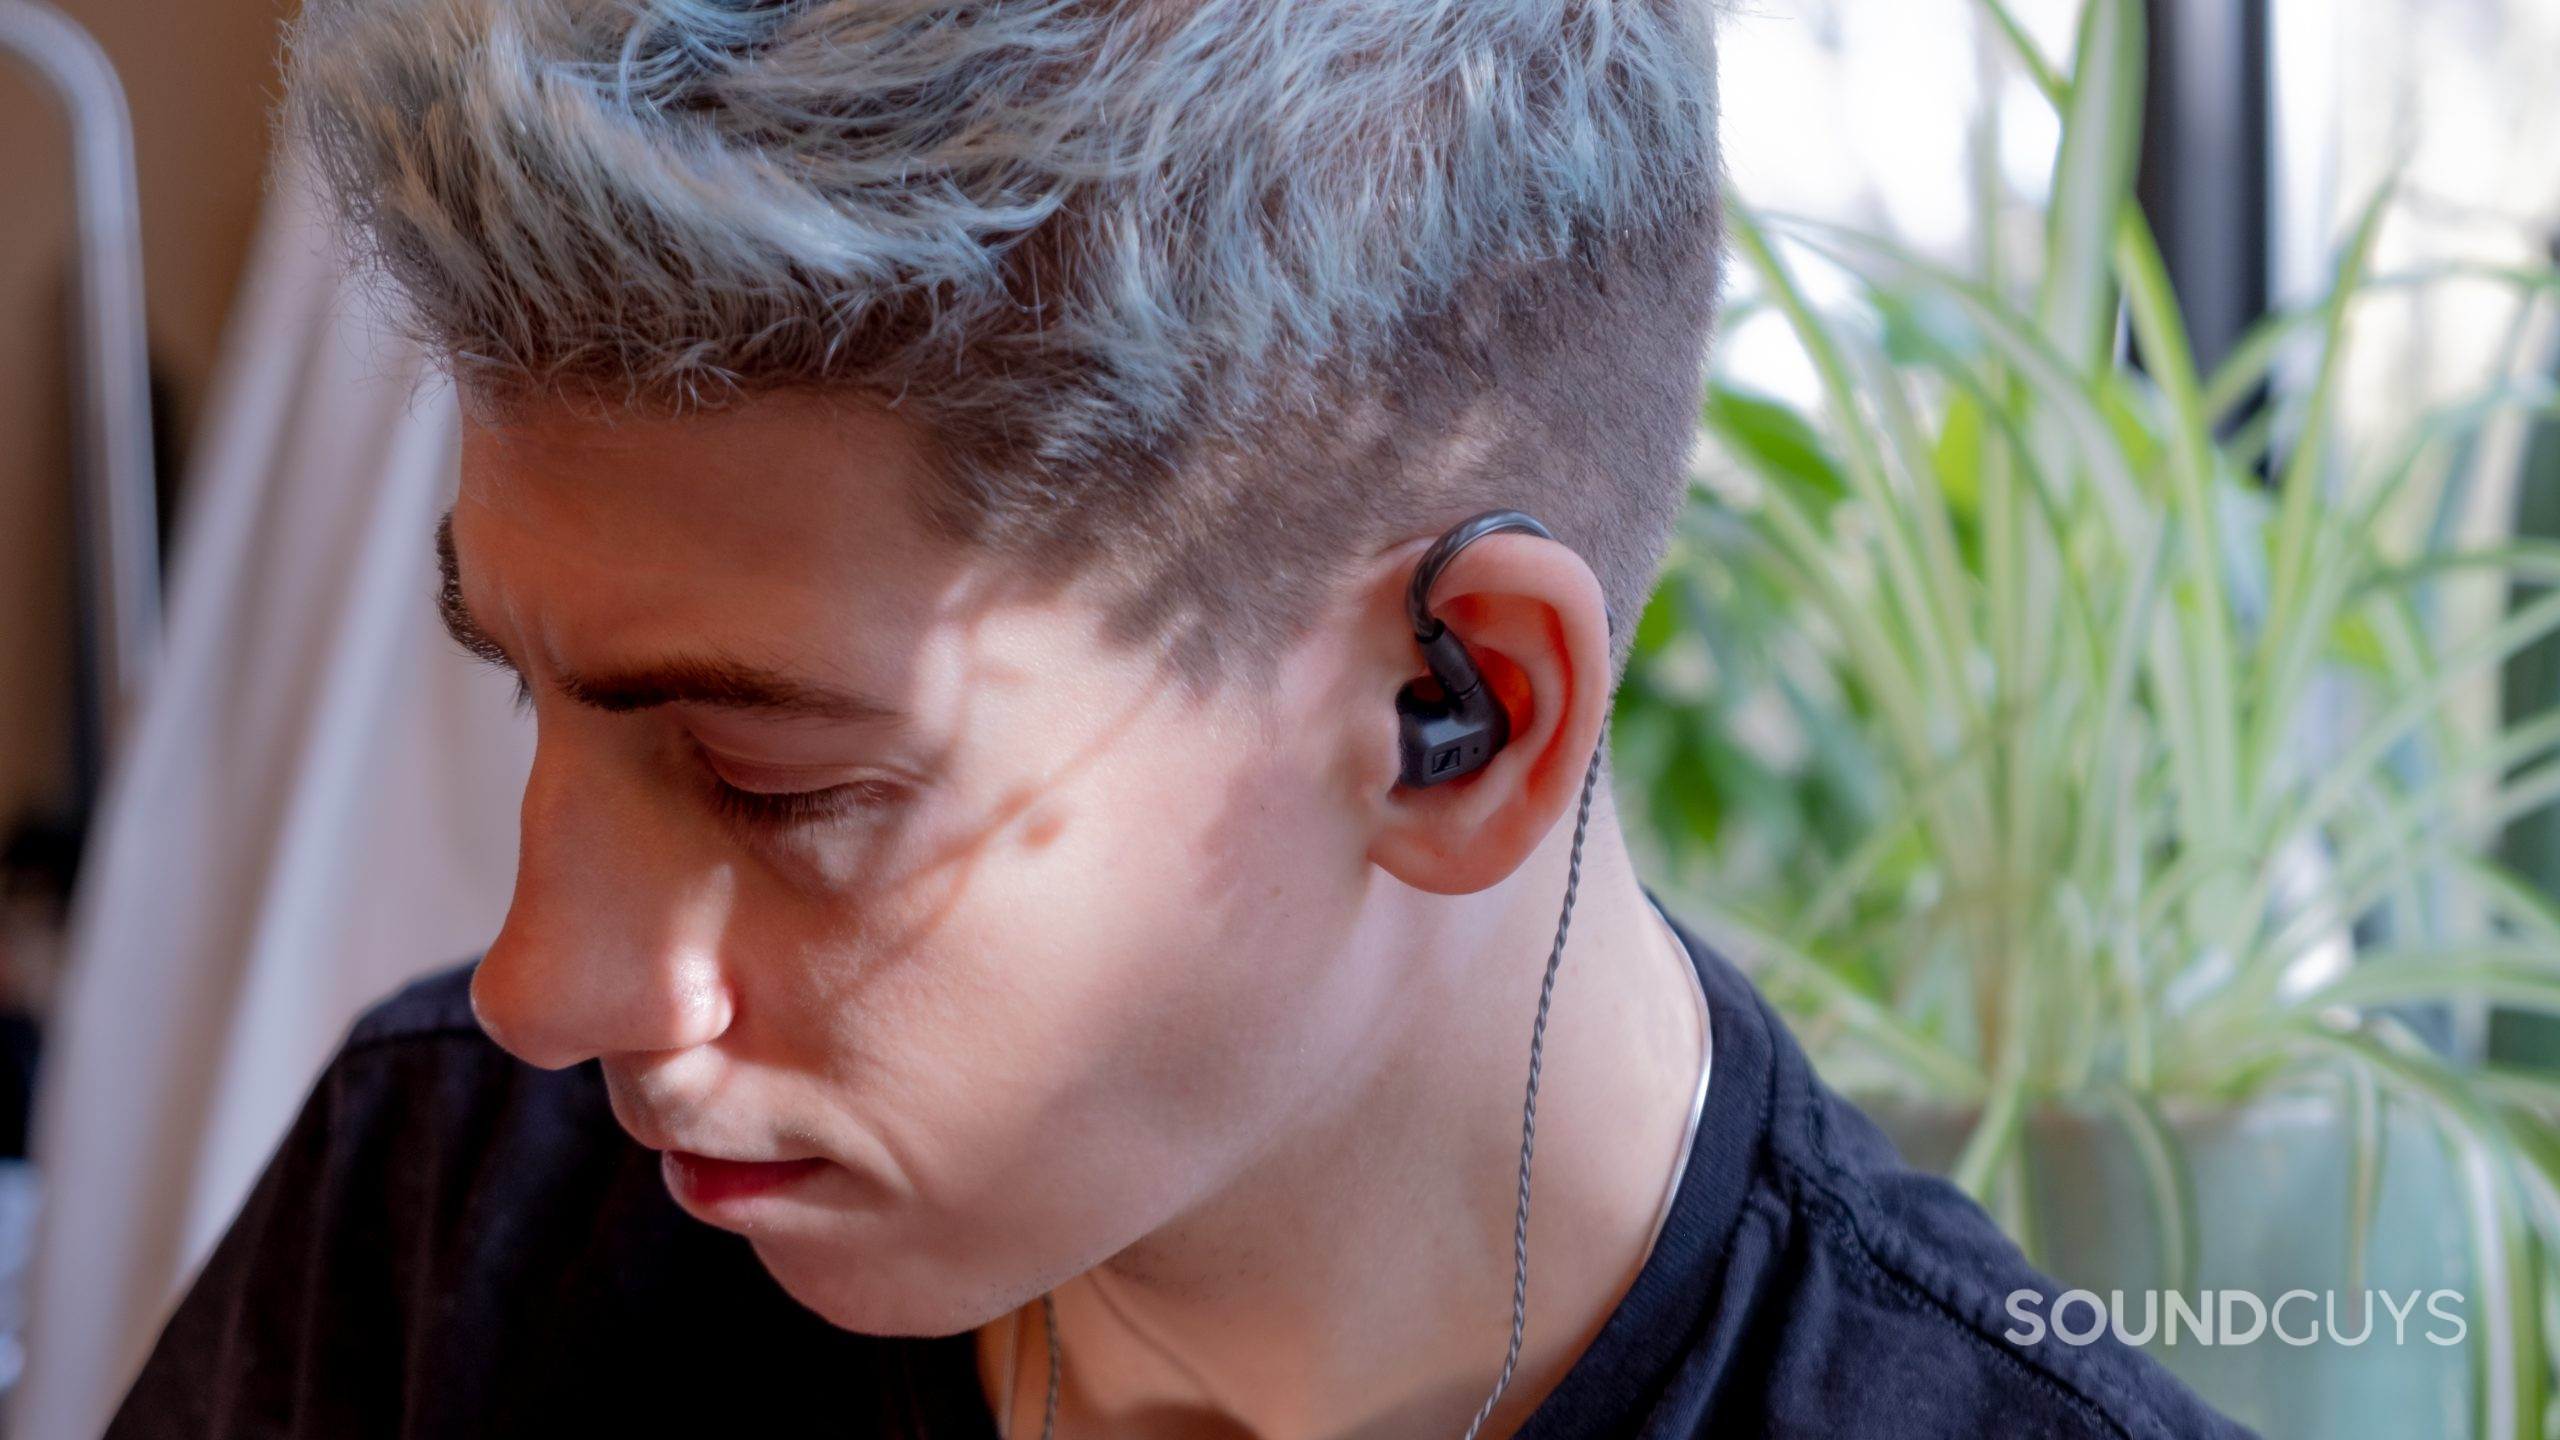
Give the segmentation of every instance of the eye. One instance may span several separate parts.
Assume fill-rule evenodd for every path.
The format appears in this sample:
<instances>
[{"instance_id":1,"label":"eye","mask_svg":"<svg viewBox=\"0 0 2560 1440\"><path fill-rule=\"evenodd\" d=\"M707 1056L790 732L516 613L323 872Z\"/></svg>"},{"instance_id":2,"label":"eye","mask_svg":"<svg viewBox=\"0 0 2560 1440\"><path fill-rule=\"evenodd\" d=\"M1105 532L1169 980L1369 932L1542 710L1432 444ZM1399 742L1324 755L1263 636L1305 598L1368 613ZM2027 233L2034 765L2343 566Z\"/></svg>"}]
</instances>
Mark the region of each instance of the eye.
<instances>
[{"instance_id":1,"label":"eye","mask_svg":"<svg viewBox=\"0 0 2560 1440\"><path fill-rule=\"evenodd\" d=\"M714 808L727 819L755 826L780 829L799 828L891 810L904 796L900 787L880 780L865 780L804 791L766 792L741 788L715 776L711 787Z\"/></svg>"},{"instance_id":2,"label":"eye","mask_svg":"<svg viewBox=\"0 0 2560 1440\"><path fill-rule=\"evenodd\" d=\"M836 784L787 789L793 774L787 770L776 772L728 758L693 736L685 737L710 805L720 817L741 828L776 832L820 828L836 822L862 823L880 818L908 801L913 787L899 778L876 770Z\"/></svg>"}]
</instances>

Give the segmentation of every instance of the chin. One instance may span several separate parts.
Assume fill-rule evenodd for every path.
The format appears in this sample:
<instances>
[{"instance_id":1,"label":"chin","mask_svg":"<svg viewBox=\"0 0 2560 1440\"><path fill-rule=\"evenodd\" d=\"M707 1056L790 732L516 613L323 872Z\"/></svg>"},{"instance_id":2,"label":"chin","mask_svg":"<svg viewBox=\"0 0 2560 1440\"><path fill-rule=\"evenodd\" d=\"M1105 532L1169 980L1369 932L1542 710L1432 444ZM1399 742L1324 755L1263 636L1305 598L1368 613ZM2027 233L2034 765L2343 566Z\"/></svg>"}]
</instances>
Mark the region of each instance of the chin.
<instances>
[{"instance_id":1,"label":"chin","mask_svg":"<svg viewBox=\"0 0 2560 1440\"><path fill-rule=\"evenodd\" d=\"M838 1328L866 1335L925 1338L954 1335L977 1329L1037 1297L1039 1289L1027 1283L1008 1285L991 1276L933 1265L891 1263L808 1242L750 1237L760 1262L793 1300Z\"/></svg>"}]
</instances>

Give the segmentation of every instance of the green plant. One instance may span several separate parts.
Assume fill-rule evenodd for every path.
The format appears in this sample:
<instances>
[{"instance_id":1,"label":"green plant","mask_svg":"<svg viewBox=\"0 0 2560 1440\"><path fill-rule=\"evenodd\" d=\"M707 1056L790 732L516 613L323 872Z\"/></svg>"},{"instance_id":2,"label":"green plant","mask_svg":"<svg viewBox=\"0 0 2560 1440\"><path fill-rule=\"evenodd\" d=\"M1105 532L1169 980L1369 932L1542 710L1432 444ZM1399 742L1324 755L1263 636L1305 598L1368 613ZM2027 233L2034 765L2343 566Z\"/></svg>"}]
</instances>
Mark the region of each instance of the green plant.
<instances>
[{"instance_id":1,"label":"green plant","mask_svg":"<svg viewBox=\"0 0 2560 1440\"><path fill-rule=\"evenodd\" d=\"M1984 10L2064 120L2037 277L1955 274L1863 234L1731 208L1734 254L1810 355L1824 398L1809 412L1719 385L1702 417L1717 454L1639 637L1616 728L1622 777L1671 874L1805 1033L1828 1074L1848 1089L1958 1102L1979 1111L1953 1178L2022 1232L2021 1120L2040 1104L2093 1101L2135 1132L2173 1270L2192 1259L2187 1174L2164 1102L2236 1104L2299 1086L2334 1090L2355 1137L2353 1275L2379 1183L2381 1113L2411 1106L2444 1138L2466 1192L2479 1289L2482 1433L2544 1434L2560 1297L2560 1084L2464 1061L2429 1031L2450 1007L2494 1004L2560 1014L2560 909L2490 858L2500 827L2560 800L2560 710L2475 724L2463 703L2513 653L2560 629L2560 589L2547 589L2482 629L2451 634L2443 597L2461 584L2560 583L2560 545L2529 540L2458 552L2444 542L2468 437L2499 416L2555 409L2548 383L2521 378L2432 414L2394 443L2346 450L2332 438L2352 316L2366 297L2454 275L2370 273L2386 196L2365 209L2319 302L2268 318L2213 373L2199 373L2152 236L2130 196L2142 87L2142 9L2130 0L2086 4L2068 76L2041 59L1997 0ZM1797 278L1806 254L1858 278L1860 304L1819 308ZM1735 728L1753 707L1783 716L1793 747L1782 767ZM2560 297L2553 273L2464 266L2459 278ZM2288 352L2312 357L2306 383L2268 385ZM2413 542L2387 516L2435 512Z\"/></svg>"}]
</instances>

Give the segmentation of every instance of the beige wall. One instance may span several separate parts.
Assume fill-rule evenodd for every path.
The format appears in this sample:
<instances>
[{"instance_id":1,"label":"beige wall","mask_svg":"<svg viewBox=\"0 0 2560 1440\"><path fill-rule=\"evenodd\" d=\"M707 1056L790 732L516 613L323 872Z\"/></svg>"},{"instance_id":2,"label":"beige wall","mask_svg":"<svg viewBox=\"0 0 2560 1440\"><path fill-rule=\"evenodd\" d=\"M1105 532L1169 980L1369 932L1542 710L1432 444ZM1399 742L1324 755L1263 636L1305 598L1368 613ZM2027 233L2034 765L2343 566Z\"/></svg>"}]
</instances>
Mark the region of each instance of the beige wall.
<instances>
[{"instance_id":1,"label":"beige wall","mask_svg":"<svg viewBox=\"0 0 2560 1440\"><path fill-rule=\"evenodd\" d=\"M63 378L65 290L71 231L65 131L49 93L14 64L0 63L0 340L0 831L33 805L59 804L68 786L71 614L68 386ZM181 443L192 432L260 195L279 31L289 0L52 0L99 39L122 74L134 120L142 204L149 320L155 367L172 387L177 433L161 443Z\"/></svg>"}]
</instances>

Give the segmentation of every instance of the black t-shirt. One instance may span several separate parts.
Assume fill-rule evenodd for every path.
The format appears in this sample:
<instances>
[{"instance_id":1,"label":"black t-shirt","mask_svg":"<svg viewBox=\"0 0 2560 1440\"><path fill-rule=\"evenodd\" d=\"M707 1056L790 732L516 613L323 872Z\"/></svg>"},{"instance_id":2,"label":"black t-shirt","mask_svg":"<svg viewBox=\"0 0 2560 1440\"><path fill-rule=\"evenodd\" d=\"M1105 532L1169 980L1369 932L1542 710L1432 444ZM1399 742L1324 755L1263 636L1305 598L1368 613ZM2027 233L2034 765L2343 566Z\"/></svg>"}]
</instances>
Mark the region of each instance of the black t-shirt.
<instances>
[{"instance_id":1,"label":"black t-shirt","mask_svg":"<svg viewBox=\"0 0 2560 1440\"><path fill-rule=\"evenodd\" d=\"M110 1440L786 1433L908 1440L996 1440L970 1337L886 1340L837 1330L786 1296L741 1237L693 1221L665 1194L656 1157L618 1129L595 1063L546 1072L515 1061L482 1034L471 1015L466 965L415 982L359 1020L167 1327L107 1434ZM1715 1075L1689 1164L1653 1252L1620 1307L1521 1433L1521 1440L1615 1437L2127 1437L2243 1437L2144 1355L2113 1342L2010 1344L2004 1297L2021 1288L2058 1293L1952 1185L1904 1168L1874 1126L1816 1079L1801 1051L1742 975L1676 921L1710 995Z\"/></svg>"}]
</instances>

